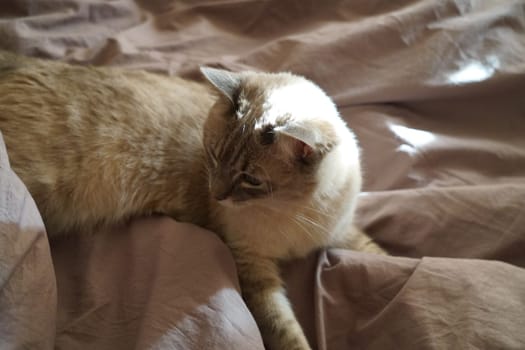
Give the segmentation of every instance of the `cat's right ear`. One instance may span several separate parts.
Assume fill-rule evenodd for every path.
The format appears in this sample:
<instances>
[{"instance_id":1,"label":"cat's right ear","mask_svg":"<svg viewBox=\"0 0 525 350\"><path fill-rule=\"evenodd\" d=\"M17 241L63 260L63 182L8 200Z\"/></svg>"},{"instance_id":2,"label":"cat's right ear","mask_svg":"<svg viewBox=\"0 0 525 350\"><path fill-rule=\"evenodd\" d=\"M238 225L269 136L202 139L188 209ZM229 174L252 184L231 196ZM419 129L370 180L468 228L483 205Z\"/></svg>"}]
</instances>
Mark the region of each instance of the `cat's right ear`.
<instances>
[{"instance_id":1,"label":"cat's right ear","mask_svg":"<svg viewBox=\"0 0 525 350\"><path fill-rule=\"evenodd\" d=\"M240 74L220 69L213 68L209 67L205 67L201 66L200 70L206 79L234 104L237 98L240 89L241 83L241 79Z\"/></svg>"},{"instance_id":2,"label":"cat's right ear","mask_svg":"<svg viewBox=\"0 0 525 350\"><path fill-rule=\"evenodd\" d=\"M330 151L336 143L337 138L332 126L327 122L315 120L296 122L290 121L284 125L275 128L274 130L280 134L281 144L282 149L294 158L305 163L311 163Z\"/></svg>"}]
</instances>

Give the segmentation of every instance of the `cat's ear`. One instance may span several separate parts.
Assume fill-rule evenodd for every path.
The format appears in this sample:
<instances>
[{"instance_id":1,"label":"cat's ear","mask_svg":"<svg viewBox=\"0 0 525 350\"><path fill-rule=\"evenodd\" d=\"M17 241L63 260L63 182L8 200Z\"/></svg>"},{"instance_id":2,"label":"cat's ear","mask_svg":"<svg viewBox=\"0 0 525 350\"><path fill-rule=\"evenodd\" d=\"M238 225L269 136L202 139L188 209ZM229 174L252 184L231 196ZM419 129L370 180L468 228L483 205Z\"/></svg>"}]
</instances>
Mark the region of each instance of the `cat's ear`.
<instances>
[{"instance_id":1,"label":"cat's ear","mask_svg":"<svg viewBox=\"0 0 525 350\"><path fill-rule=\"evenodd\" d=\"M302 122L291 122L279 127L275 127L275 131L279 133L279 143L284 151L294 158L308 163L322 156L331 150L336 143L336 136L332 126L328 123L321 121L304 121Z\"/></svg>"},{"instance_id":2,"label":"cat's ear","mask_svg":"<svg viewBox=\"0 0 525 350\"><path fill-rule=\"evenodd\" d=\"M209 67L205 67L201 66L200 69L205 78L233 103L235 103L236 98L238 94L241 84L241 79L240 74L220 69L213 68Z\"/></svg>"}]
</instances>

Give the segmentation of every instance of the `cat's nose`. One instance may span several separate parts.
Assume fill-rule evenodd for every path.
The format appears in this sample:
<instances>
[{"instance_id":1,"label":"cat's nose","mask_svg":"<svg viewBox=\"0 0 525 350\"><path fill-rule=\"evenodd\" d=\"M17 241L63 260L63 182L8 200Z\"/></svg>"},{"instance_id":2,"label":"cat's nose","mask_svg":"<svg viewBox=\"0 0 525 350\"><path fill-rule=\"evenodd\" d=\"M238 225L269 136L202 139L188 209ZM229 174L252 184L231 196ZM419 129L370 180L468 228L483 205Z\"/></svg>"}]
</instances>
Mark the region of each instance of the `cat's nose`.
<instances>
[{"instance_id":1,"label":"cat's nose","mask_svg":"<svg viewBox=\"0 0 525 350\"><path fill-rule=\"evenodd\" d=\"M222 193L214 194L214 198L218 201L221 201L227 199L230 195L229 193L225 192Z\"/></svg>"},{"instance_id":2,"label":"cat's nose","mask_svg":"<svg viewBox=\"0 0 525 350\"><path fill-rule=\"evenodd\" d=\"M220 201L224 200L230 197L232 191L232 187L231 186L221 182L222 181L213 181L211 187L211 194L215 200Z\"/></svg>"}]
</instances>

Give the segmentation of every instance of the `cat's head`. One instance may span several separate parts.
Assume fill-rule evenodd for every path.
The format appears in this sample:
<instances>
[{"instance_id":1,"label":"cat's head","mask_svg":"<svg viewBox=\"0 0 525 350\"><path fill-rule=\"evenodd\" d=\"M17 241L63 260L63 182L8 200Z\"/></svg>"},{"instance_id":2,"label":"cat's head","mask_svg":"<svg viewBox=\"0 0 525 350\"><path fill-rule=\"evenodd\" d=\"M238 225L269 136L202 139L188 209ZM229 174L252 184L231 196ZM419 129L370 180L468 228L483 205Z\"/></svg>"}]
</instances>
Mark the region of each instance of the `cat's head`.
<instances>
[{"instance_id":1,"label":"cat's head","mask_svg":"<svg viewBox=\"0 0 525 350\"><path fill-rule=\"evenodd\" d=\"M201 68L202 73L217 91L219 97L205 124L203 140L208 164L210 190L213 197L224 204L242 205L253 203L270 203L275 200L288 201L303 198L314 191L319 177L318 170L322 161L341 140L341 132L347 129L330 98L316 85L307 79L288 73L263 73L249 72L235 73L212 68Z\"/></svg>"}]
</instances>

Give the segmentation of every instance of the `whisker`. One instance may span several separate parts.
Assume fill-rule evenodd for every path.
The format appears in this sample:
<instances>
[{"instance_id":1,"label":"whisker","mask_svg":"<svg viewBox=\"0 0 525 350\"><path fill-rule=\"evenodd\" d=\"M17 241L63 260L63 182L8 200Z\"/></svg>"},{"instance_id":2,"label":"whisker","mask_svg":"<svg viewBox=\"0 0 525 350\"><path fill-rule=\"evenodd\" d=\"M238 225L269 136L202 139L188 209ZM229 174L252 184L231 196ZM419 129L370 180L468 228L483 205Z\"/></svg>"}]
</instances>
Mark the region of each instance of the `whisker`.
<instances>
[{"instance_id":1,"label":"whisker","mask_svg":"<svg viewBox=\"0 0 525 350\"><path fill-rule=\"evenodd\" d=\"M292 217L293 221L295 222L297 226L303 230L312 241L316 241L316 238L314 234L303 225L305 223L301 223L301 221L299 221L297 217Z\"/></svg>"},{"instance_id":2,"label":"whisker","mask_svg":"<svg viewBox=\"0 0 525 350\"><path fill-rule=\"evenodd\" d=\"M319 223L312 220L304 216L298 215L300 216L296 216L304 222L320 229L323 233L328 234L331 232Z\"/></svg>"},{"instance_id":3,"label":"whisker","mask_svg":"<svg viewBox=\"0 0 525 350\"><path fill-rule=\"evenodd\" d=\"M289 246L293 243L289 236L284 232L283 232L282 228L281 228L277 226L277 231L282 238L287 241L287 242ZM274 218L269 214L263 211L259 212L264 216L270 220Z\"/></svg>"},{"instance_id":4,"label":"whisker","mask_svg":"<svg viewBox=\"0 0 525 350\"><path fill-rule=\"evenodd\" d=\"M290 235L288 235L281 230L283 229L278 229L278 232L282 238L286 240L288 244L288 246L291 246L293 242L292 241L289 236Z\"/></svg>"},{"instance_id":5,"label":"whisker","mask_svg":"<svg viewBox=\"0 0 525 350\"><path fill-rule=\"evenodd\" d=\"M323 215L323 216L331 219L335 219L337 217L334 215L332 215L323 210L310 206L305 205L300 207L299 208L299 209L311 211L311 212Z\"/></svg>"}]
</instances>

